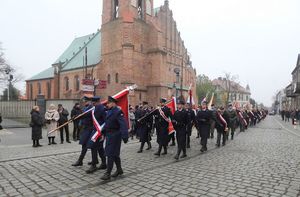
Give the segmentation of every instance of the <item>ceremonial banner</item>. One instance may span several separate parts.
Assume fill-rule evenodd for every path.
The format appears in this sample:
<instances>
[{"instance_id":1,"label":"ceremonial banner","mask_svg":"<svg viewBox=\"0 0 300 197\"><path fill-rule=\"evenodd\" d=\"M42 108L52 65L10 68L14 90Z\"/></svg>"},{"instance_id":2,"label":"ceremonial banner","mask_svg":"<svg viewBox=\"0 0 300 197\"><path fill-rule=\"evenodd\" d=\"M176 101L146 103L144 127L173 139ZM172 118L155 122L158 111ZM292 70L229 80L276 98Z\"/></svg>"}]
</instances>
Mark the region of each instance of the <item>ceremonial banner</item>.
<instances>
[{"instance_id":1,"label":"ceremonial banner","mask_svg":"<svg viewBox=\"0 0 300 197\"><path fill-rule=\"evenodd\" d=\"M192 94L192 84L190 84L188 92L188 96L189 95L187 99L187 104L195 105L195 104Z\"/></svg>"},{"instance_id":2,"label":"ceremonial banner","mask_svg":"<svg viewBox=\"0 0 300 197\"><path fill-rule=\"evenodd\" d=\"M213 103L214 97L214 93L213 93L209 103L208 105L208 109L211 110L211 107Z\"/></svg>"},{"instance_id":3,"label":"ceremonial banner","mask_svg":"<svg viewBox=\"0 0 300 197\"><path fill-rule=\"evenodd\" d=\"M172 97L171 101L167 103L166 102L166 106L170 108L172 114L173 116L175 112L177 107L176 104L176 98L174 97ZM168 131L169 135L175 132L174 126L173 125L170 119L169 120L169 126Z\"/></svg>"}]
</instances>

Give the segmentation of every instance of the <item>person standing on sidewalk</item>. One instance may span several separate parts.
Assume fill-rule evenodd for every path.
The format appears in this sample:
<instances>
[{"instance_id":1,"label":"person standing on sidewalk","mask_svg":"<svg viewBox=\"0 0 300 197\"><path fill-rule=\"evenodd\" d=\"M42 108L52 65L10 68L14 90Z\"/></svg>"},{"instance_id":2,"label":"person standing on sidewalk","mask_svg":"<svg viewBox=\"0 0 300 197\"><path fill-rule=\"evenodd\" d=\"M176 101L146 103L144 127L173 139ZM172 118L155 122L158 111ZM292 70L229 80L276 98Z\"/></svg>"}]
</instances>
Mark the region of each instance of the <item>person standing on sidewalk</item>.
<instances>
[{"instance_id":1,"label":"person standing on sidewalk","mask_svg":"<svg viewBox=\"0 0 300 197\"><path fill-rule=\"evenodd\" d=\"M31 118L30 127L32 127L32 133L33 147L40 147L43 146L39 144L39 140L42 139L42 133L43 119L39 111L39 107L38 106L34 106L30 114L31 114Z\"/></svg>"},{"instance_id":2,"label":"person standing on sidewalk","mask_svg":"<svg viewBox=\"0 0 300 197\"><path fill-rule=\"evenodd\" d=\"M62 104L59 104L58 107L58 112L60 117L58 122L60 126L67 122L68 120L69 112L64 108L63 108ZM65 127L60 128L60 133L61 143L62 145L64 141L63 132L65 129L66 137L66 141L67 143L71 143L69 139L69 128L68 124L64 126Z\"/></svg>"},{"instance_id":3,"label":"person standing on sidewalk","mask_svg":"<svg viewBox=\"0 0 300 197\"><path fill-rule=\"evenodd\" d=\"M58 124L59 117L59 113L58 113L54 104L50 104L49 109L46 111L45 116L46 124L48 133L51 131L56 129ZM48 139L49 141L48 145L55 144L57 144L54 140L57 135L57 131L51 132L53 133L48 134Z\"/></svg>"},{"instance_id":4,"label":"person standing on sidewalk","mask_svg":"<svg viewBox=\"0 0 300 197\"><path fill-rule=\"evenodd\" d=\"M80 131L79 122L81 120L77 119L73 121L73 140L75 141L79 140L79 135ZM71 118L73 119L82 113L82 111L79 103L75 103L75 104L71 112Z\"/></svg>"}]
</instances>

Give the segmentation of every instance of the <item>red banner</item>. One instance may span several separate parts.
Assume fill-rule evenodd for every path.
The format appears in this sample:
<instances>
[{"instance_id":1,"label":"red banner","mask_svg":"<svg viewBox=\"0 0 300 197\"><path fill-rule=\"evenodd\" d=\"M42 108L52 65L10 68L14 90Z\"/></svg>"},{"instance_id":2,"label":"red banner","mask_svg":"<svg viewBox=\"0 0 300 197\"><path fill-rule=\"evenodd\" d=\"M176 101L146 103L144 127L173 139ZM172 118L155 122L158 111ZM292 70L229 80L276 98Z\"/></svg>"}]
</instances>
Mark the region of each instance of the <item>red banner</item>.
<instances>
[{"instance_id":1,"label":"red banner","mask_svg":"<svg viewBox=\"0 0 300 197\"><path fill-rule=\"evenodd\" d=\"M166 106L170 108L170 109L173 116L176 110L176 98L174 97L172 97L171 101L167 103L166 102ZM175 130L173 125L170 119L169 123L169 127L168 131L169 135L175 132Z\"/></svg>"}]
</instances>

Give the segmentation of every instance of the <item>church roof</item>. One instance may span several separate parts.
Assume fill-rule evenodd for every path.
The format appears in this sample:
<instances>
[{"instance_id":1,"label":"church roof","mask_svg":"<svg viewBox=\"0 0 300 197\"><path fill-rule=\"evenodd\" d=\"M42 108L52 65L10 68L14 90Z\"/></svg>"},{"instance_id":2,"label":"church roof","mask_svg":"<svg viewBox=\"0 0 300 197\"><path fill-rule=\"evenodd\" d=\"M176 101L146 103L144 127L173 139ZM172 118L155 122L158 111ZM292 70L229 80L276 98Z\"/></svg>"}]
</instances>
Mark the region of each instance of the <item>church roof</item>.
<instances>
[{"instance_id":1,"label":"church roof","mask_svg":"<svg viewBox=\"0 0 300 197\"><path fill-rule=\"evenodd\" d=\"M67 71L69 70L78 69L82 68L84 64L83 61L85 54L85 48L87 48L87 66L91 66L96 64L100 62L101 60L101 33L102 32L98 31L95 33L91 34L77 38L75 38L69 46L60 56L53 64L55 64L62 63L62 67L61 72ZM52 65L51 67L35 75L26 81L34 80L38 80L52 78L54 77L54 68Z\"/></svg>"}]
</instances>

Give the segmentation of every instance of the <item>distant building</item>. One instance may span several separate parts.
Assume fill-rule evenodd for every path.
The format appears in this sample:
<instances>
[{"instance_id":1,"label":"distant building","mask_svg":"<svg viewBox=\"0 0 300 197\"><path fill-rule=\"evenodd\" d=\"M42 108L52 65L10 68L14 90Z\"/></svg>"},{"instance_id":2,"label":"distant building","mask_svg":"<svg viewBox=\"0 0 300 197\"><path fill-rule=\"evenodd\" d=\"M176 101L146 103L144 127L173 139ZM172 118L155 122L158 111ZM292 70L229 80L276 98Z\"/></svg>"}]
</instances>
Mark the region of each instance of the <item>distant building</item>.
<instances>
[{"instance_id":1,"label":"distant building","mask_svg":"<svg viewBox=\"0 0 300 197\"><path fill-rule=\"evenodd\" d=\"M217 79L213 79L212 83L215 88L216 94L217 96L216 101L217 101L219 105L226 105L229 103L231 103L236 106L242 107L250 104L250 99L251 93L249 85L246 86L246 88L243 87L239 84L233 81L228 80L225 78L220 77Z\"/></svg>"},{"instance_id":2,"label":"distant building","mask_svg":"<svg viewBox=\"0 0 300 197\"><path fill-rule=\"evenodd\" d=\"M286 108L294 109L297 108L299 109L300 105L300 54L298 54L298 57L296 65L294 69L291 74L292 74L292 80L291 84L288 85L285 89L286 96L290 99L290 101L289 105L286 106Z\"/></svg>"},{"instance_id":3,"label":"distant building","mask_svg":"<svg viewBox=\"0 0 300 197\"><path fill-rule=\"evenodd\" d=\"M275 113L279 113L283 110L285 110L289 108L289 101L288 103L289 99L287 97L285 89L283 89L277 92L279 93L276 94L275 103L275 109L273 109L277 112Z\"/></svg>"},{"instance_id":4,"label":"distant building","mask_svg":"<svg viewBox=\"0 0 300 197\"><path fill-rule=\"evenodd\" d=\"M81 98L85 91L93 91L95 86L95 94L105 97L112 95L132 84L137 84L138 87L130 97L130 104L137 104L145 100L149 101L153 105L158 103L160 97L169 98L176 93L182 93L186 99L188 95L188 89L191 83L194 92L196 92L196 71L192 66L189 54L182 39L176 23L173 18L173 14L169 7L169 2L166 0L163 6L153 9L153 0L103 0L102 24L101 29L92 34L76 38L57 60L48 68L42 72L35 75L26 81L26 94L29 99L34 99L37 95L42 94L47 98L56 99L76 99ZM96 78L96 84L90 84Z\"/></svg>"}]
</instances>

